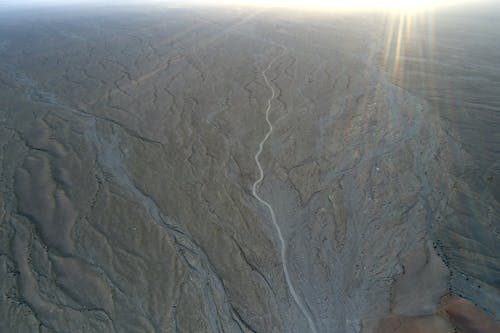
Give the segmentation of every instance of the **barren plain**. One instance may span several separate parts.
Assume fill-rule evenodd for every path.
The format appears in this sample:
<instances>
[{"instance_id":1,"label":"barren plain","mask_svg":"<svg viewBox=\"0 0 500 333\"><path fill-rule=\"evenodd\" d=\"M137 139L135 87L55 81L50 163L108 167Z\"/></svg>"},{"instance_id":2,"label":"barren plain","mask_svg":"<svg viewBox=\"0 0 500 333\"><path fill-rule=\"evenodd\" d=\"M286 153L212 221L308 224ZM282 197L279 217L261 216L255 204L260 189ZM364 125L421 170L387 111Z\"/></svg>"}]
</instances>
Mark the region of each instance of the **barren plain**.
<instances>
[{"instance_id":1,"label":"barren plain","mask_svg":"<svg viewBox=\"0 0 500 333\"><path fill-rule=\"evenodd\" d=\"M149 6L58 8L0 12L0 303L0 332L291 332L378 333L429 332L500 333L500 73L499 20L489 12L467 13L456 11L429 14L419 17L365 13L308 13L237 8Z\"/></svg>"}]
</instances>

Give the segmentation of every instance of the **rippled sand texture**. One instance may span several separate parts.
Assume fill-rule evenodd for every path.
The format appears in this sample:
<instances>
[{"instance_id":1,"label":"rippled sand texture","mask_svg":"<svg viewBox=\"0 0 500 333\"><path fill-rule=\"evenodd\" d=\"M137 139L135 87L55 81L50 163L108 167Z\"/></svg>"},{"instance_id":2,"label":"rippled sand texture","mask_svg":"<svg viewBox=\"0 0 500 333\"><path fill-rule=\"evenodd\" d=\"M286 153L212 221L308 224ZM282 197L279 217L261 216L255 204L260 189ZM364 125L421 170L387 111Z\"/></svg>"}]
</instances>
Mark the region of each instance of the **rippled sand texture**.
<instances>
[{"instance_id":1,"label":"rippled sand texture","mask_svg":"<svg viewBox=\"0 0 500 333\"><path fill-rule=\"evenodd\" d=\"M498 332L491 318L500 319L499 264L498 127L498 49L492 46L477 55L473 44L462 43L463 52L454 51L455 32L437 24L432 58L415 53L424 37L415 30L398 48L398 19L380 15L362 14L319 15L284 12L197 8L134 7L108 9L59 10L0 14L0 295L0 331L11 332L374 332L411 332L426 329L430 332ZM476 42L489 46L499 30L477 23L485 32ZM432 62L420 71L422 61Z\"/></svg>"}]
</instances>

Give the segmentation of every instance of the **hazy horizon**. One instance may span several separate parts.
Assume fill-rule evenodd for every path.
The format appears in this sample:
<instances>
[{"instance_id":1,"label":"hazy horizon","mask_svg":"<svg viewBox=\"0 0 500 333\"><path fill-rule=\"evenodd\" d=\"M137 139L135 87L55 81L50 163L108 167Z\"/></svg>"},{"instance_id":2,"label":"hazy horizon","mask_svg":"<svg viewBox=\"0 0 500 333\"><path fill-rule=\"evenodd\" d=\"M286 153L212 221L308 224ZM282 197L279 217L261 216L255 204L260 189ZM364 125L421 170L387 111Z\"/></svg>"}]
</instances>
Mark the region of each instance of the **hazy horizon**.
<instances>
[{"instance_id":1,"label":"hazy horizon","mask_svg":"<svg viewBox=\"0 0 500 333\"><path fill-rule=\"evenodd\" d=\"M200 6L250 7L251 8L281 8L302 10L325 11L345 10L349 11L370 10L395 10L399 11L424 10L460 7L481 7L495 5L499 4L493 0L423 0L425 1L411 0L404 1L396 0L313 0L309 1L305 0L257 0L253 1L245 0L151 0L147 1L131 0L113 0L109 1L95 0L9 0L0 2L0 7L15 8L43 7L48 6L52 7L57 6L71 7L74 6L90 6L94 5L105 6L124 6L128 5L141 6L157 5L193 7Z\"/></svg>"}]
</instances>

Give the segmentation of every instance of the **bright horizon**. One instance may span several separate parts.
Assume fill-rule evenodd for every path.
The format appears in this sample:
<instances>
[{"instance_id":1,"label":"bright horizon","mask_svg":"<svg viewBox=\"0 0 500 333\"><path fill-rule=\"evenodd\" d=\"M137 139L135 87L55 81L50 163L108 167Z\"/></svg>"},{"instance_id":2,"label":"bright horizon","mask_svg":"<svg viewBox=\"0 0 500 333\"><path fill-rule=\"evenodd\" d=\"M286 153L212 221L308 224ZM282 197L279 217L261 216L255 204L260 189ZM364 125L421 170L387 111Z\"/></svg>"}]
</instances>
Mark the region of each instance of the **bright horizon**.
<instances>
[{"instance_id":1,"label":"bright horizon","mask_svg":"<svg viewBox=\"0 0 500 333\"><path fill-rule=\"evenodd\" d=\"M275 8L320 9L349 9L389 9L402 10L425 9L431 9L439 7L447 7L461 4L482 3L486 1L462 0L186 0L176 2L179 3L204 4L216 5L243 6ZM164 3L169 2L168 0L153 0L157 3Z\"/></svg>"},{"instance_id":2,"label":"bright horizon","mask_svg":"<svg viewBox=\"0 0 500 333\"><path fill-rule=\"evenodd\" d=\"M375 9L386 10L422 10L453 6L464 4L482 4L492 2L491 0L145 0L141 1L137 0L116 0L112 1L96 0L9 0L5 1L0 1L0 6L15 7L24 7L50 5L77 5L88 4L111 5L125 5L132 4L136 5L159 4L178 6L194 6L199 5L222 6L254 7L261 8L282 8L312 10L371 10Z\"/></svg>"}]
</instances>

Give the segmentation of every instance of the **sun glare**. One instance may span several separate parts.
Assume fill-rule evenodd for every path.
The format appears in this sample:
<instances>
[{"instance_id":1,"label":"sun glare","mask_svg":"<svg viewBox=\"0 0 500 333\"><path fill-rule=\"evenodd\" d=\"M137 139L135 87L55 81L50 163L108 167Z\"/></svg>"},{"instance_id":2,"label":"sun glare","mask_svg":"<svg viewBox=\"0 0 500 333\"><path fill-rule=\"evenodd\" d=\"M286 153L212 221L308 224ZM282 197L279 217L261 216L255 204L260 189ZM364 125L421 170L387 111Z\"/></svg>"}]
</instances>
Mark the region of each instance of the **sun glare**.
<instances>
[{"instance_id":1,"label":"sun glare","mask_svg":"<svg viewBox=\"0 0 500 333\"><path fill-rule=\"evenodd\" d=\"M207 3L221 5L233 5L244 6L293 8L316 9L358 9L362 10L367 9L382 9L405 10L433 9L431 8L446 6L464 2L459 0L204 0L194 1L200 3Z\"/></svg>"}]
</instances>

